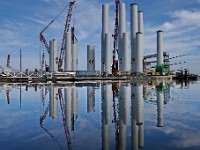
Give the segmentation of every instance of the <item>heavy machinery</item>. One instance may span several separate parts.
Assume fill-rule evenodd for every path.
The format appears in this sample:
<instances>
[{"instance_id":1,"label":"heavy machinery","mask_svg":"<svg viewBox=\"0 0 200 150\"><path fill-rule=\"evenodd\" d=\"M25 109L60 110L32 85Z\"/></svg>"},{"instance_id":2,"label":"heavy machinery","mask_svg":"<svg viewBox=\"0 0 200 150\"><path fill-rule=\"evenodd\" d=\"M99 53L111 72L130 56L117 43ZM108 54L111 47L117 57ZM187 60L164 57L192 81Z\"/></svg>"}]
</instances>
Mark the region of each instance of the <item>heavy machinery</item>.
<instances>
[{"instance_id":1,"label":"heavy machinery","mask_svg":"<svg viewBox=\"0 0 200 150\"><path fill-rule=\"evenodd\" d=\"M71 19L72 15L73 7L76 1L72 1L74 2L70 2L68 9L67 17L65 18L67 18L66 21L63 35L61 48L58 64L58 70L61 71L62 71L62 67L64 56L64 51L65 43L66 33L69 31ZM75 39L74 32L74 27L71 28L72 34L72 43L74 43L74 37Z\"/></svg>"},{"instance_id":2,"label":"heavy machinery","mask_svg":"<svg viewBox=\"0 0 200 150\"><path fill-rule=\"evenodd\" d=\"M45 54L44 47L45 47L49 55L50 53L50 48L43 34L53 23L62 13L67 7L66 5L65 7L54 19L50 21L48 25L46 26L45 27L40 33L40 36L39 34L41 44L40 47L42 53L41 64L41 69L44 70L46 69L47 66L48 68L48 66L45 59ZM45 69L44 68L45 66Z\"/></svg>"},{"instance_id":3,"label":"heavy machinery","mask_svg":"<svg viewBox=\"0 0 200 150\"><path fill-rule=\"evenodd\" d=\"M62 67L64 55L64 51L65 41L66 33L69 31L70 25L72 14L73 7L76 1L72 1L74 2L69 2L69 6L68 4L62 11L61 9L61 12L51 21L49 23L40 33L40 40L41 44L40 48L42 53L41 60L42 58L41 63L41 67L43 71L45 66L46 67L48 66L45 60L45 56L44 47L45 47L48 53L49 55L50 53L50 48L43 34L62 13L67 7L68 6L68 11L66 19L65 28L64 26L64 31L62 39L62 44L61 48L60 55L58 63L58 70L61 71L62 71ZM74 27L72 27L72 39L77 38L74 35ZM48 69L49 68L45 69L48 70ZM74 41L73 39L72 41Z\"/></svg>"},{"instance_id":4,"label":"heavy machinery","mask_svg":"<svg viewBox=\"0 0 200 150\"><path fill-rule=\"evenodd\" d=\"M112 74L114 75L118 75L120 73L118 68L119 64L118 66L118 60L116 58L116 52L118 52L118 33L119 19L118 21L119 15L119 8L120 0L115 0L115 7L116 5L115 12L115 21L114 30L114 34L111 36L114 38L113 43L113 59L112 70Z\"/></svg>"}]
</instances>

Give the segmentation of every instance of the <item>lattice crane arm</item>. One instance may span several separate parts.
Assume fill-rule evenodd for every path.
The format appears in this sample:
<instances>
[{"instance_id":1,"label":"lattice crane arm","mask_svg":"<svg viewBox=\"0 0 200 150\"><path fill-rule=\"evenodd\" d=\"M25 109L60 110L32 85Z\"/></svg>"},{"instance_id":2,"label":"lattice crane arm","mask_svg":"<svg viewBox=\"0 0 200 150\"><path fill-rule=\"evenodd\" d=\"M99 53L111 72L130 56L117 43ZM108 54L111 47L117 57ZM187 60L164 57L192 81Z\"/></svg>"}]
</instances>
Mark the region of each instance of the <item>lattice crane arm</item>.
<instances>
[{"instance_id":1,"label":"lattice crane arm","mask_svg":"<svg viewBox=\"0 0 200 150\"><path fill-rule=\"evenodd\" d=\"M71 19L73 7L76 1L71 2L69 3L68 12L67 14L65 26L63 35L61 49L59 59L58 65L58 69L60 72L62 67L64 56L64 51L65 43L66 33L69 31Z\"/></svg>"}]
</instances>

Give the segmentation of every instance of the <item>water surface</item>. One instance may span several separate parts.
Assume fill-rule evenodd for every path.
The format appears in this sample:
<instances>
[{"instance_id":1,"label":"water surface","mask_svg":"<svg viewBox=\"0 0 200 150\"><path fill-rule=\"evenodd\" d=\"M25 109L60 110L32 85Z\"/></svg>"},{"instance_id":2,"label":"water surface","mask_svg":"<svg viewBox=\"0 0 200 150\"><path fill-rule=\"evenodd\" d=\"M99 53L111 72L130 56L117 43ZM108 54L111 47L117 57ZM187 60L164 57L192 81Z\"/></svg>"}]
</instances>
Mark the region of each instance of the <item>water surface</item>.
<instances>
[{"instance_id":1,"label":"water surface","mask_svg":"<svg viewBox=\"0 0 200 150\"><path fill-rule=\"evenodd\" d=\"M0 84L0 145L2 150L16 150L27 149L32 150L61 149L122 149L131 149L135 150L139 149L150 150L160 149L165 150L200 150L200 133L199 129L200 119L200 94L199 90L200 86L200 81L186 82L178 82L161 81L157 82L142 82L126 83L122 82L106 83L70 83L61 85L33 84Z\"/></svg>"}]
</instances>

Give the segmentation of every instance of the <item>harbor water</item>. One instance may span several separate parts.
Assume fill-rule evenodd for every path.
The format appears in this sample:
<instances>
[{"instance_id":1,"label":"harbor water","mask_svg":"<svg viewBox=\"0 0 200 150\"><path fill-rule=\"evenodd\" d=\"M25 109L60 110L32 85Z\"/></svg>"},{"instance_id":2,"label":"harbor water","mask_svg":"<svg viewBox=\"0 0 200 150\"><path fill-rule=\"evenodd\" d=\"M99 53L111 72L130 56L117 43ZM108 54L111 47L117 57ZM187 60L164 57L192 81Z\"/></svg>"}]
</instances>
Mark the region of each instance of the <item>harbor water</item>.
<instances>
[{"instance_id":1,"label":"harbor water","mask_svg":"<svg viewBox=\"0 0 200 150\"><path fill-rule=\"evenodd\" d=\"M52 84L0 84L0 149L5 150L20 150L24 149L33 150L55 150L70 149L101 150L111 150L118 149L137 150L141 149L148 150L183 150L200 150L200 133L199 129L200 119L200 94L199 89L200 85L200 81L183 82L177 81L149 81L147 82L102 82L100 83L96 82Z\"/></svg>"}]
</instances>

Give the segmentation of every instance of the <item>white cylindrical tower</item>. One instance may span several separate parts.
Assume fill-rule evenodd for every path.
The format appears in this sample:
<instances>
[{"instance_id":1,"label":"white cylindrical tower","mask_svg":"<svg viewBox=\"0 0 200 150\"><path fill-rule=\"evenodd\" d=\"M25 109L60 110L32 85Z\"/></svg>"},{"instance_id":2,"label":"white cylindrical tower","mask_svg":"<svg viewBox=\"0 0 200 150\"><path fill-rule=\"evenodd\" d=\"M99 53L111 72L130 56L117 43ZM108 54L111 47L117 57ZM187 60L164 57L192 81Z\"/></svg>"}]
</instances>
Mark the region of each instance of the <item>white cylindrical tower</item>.
<instances>
[{"instance_id":1,"label":"white cylindrical tower","mask_svg":"<svg viewBox=\"0 0 200 150\"><path fill-rule=\"evenodd\" d=\"M157 92L157 114L158 112L157 117L157 127L163 127L163 115L164 101L164 94L160 92Z\"/></svg>"},{"instance_id":2,"label":"white cylindrical tower","mask_svg":"<svg viewBox=\"0 0 200 150\"><path fill-rule=\"evenodd\" d=\"M130 28L131 36L130 34L131 40L131 70L132 72L136 72L136 67L134 66L136 66L135 62L136 56L135 57L136 49L137 49L136 46L136 34L138 31L138 5L135 3L134 3L129 6L131 6L130 19Z\"/></svg>"},{"instance_id":3,"label":"white cylindrical tower","mask_svg":"<svg viewBox=\"0 0 200 150\"><path fill-rule=\"evenodd\" d=\"M141 32L143 35L144 31L144 16L143 18L144 14L143 16L143 11L138 11L138 32Z\"/></svg>"},{"instance_id":4,"label":"white cylindrical tower","mask_svg":"<svg viewBox=\"0 0 200 150\"><path fill-rule=\"evenodd\" d=\"M50 51L49 56L49 72L52 72L53 70L53 41L49 41L49 47Z\"/></svg>"},{"instance_id":5,"label":"white cylindrical tower","mask_svg":"<svg viewBox=\"0 0 200 150\"><path fill-rule=\"evenodd\" d=\"M58 71L58 44L56 40L54 38L52 42L53 42L53 70L51 71Z\"/></svg>"},{"instance_id":6,"label":"white cylindrical tower","mask_svg":"<svg viewBox=\"0 0 200 150\"><path fill-rule=\"evenodd\" d=\"M106 33L105 36L105 73L107 74L111 74L111 38L110 33Z\"/></svg>"},{"instance_id":7,"label":"white cylindrical tower","mask_svg":"<svg viewBox=\"0 0 200 150\"><path fill-rule=\"evenodd\" d=\"M87 70L90 71L95 71L95 46L91 45L87 45Z\"/></svg>"},{"instance_id":8,"label":"white cylindrical tower","mask_svg":"<svg viewBox=\"0 0 200 150\"><path fill-rule=\"evenodd\" d=\"M137 32L136 35L136 46L135 61L135 73L142 74L143 72L143 45L142 34L141 32Z\"/></svg>"},{"instance_id":9,"label":"white cylindrical tower","mask_svg":"<svg viewBox=\"0 0 200 150\"><path fill-rule=\"evenodd\" d=\"M103 6L102 4L102 26L101 41L101 71L102 73L105 72L105 33L109 33L109 6L108 4L104 4Z\"/></svg>"},{"instance_id":10,"label":"white cylindrical tower","mask_svg":"<svg viewBox=\"0 0 200 150\"><path fill-rule=\"evenodd\" d=\"M123 60L125 61L122 61L122 67L121 71L125 73L128 73L130 70L130 55L129 44L127 43L129 43L128 39L129 39L128 33L126 32L124 33L123 34L123 53L122 51L123 55Z\"/></svg>"},{"instance_id":11,"label":"white cylindrical tower","mask_svg":"<svg viewBox=\"0 0 200 150\"><path fill-rule=\"evenodd\" d=\"M124 3L120 3L119 8L119 32L118 41L119 47L118 45L119 51L119 70L122 71L123 69L123 67L122 67L124 63L125 59L124 61L124 51L123 47L124 49L123 44L124 46L123 41L123 33L127 32L126 31L126 10L125 5Z\"/></svg>"},{"instance_id":12,"label":"white cylindrical tower","mask_svg":"<svg viewBox=\"0 0 200 150\"><path fill-rule=\"evenodd\" d=\"M77 44L75 41L72 45L72 71L77 71Z\"/></svg>"},{"instance_id":13,"label":"white cylindrical tower","mask_svg":"<svg viewBox=\"0 0 200 150\"><path fill-rule=\"evenodd\" d=\"M158 32L157 30L157 65L163 65L164 64L163 57L163 31L159 30Z\"/></svg>"},{"instance_id":14,"label":"white cylindrical tower","mask_svg":"<svg viewBox=\"0 0 200 150\"><path fill-rule=\"evenodd\" d=\"M71 39L71 32L67 32L66 35L65 50L65 63L64 68L65 66L64 71L71 71L72 69L72 61L71 46L72 48Z\"/></svg>"}]
</instances>

